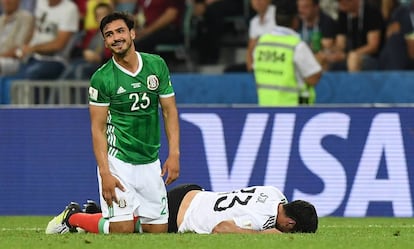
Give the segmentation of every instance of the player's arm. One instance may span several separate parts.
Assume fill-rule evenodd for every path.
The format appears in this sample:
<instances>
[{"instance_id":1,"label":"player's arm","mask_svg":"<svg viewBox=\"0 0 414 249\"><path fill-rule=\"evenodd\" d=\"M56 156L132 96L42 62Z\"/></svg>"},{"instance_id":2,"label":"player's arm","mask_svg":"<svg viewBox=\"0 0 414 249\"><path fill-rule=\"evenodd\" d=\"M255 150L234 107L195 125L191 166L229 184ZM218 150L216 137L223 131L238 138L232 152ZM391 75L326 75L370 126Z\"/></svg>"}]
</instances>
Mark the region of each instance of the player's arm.
<instances>
[{"instance_id":1,"label":"player's arm","mask_svg":"<svg viewBox=\"0 0 414 249\"><path fill-rule=\"evenodd\" d=\"M261 231L257 231L255 230L242 228L236 225L236 223L232 220L225 220L227 221L223 221L218 224L213 228L212 233L236 233L240 234L245 233L243 234L268 233L274 233L278 234L282 233L282 232L274 228Z\"/></svg>"},{"instance_id":2,"label":"player's arm","mask_svg":"<svg viewBox=\"0 0 414 249\"><path fill-rule=\"evenodd\" d=\"M100 106L90 105L89 109L90 113L92 138L93 144L93 148L96 160L99 168L99 172L102 180L102 191L103 197L108 205L108 206L112 206L113 201L117 202L115 191L115 186L123 190L124 190L118 179L114 177L111 173L109 169L107 147L107 142L106 135L108 108L107 106Z\"/></svg>"},{"instance_id":3,"label":"player's arm","mask_svg":"<svg viewBox=\"0 0 414 249\"><path fill-rule=\"evenodd\" d=\"M179 159L180 155L180 151L179 147L180 139L178 115L175 98L174 96L165 98L161 97L160 99L160 103L164 120L164 125L166 134L168 141L169 151L167 159L164 164L162 170L162 177L167 173L167 177L165 183L168 185L177 179L179 175L180 168Z\"/></svg>"}]
</instances>

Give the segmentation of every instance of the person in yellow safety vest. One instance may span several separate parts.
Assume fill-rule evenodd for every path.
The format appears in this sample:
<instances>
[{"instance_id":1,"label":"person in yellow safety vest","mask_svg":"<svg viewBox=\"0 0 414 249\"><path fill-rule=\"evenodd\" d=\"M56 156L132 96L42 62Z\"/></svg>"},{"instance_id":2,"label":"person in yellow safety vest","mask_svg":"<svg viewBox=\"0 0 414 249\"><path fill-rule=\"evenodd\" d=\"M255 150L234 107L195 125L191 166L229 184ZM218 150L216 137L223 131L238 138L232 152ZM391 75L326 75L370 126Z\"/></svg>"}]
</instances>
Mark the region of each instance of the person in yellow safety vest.
<instances>
[{"instance_id":1,"label":"person in yellow safety vest","mask_svg":"<svg viewBox=\"0 0 414 249\"><path fill-rule=\"evenodd\" d=\"M314 56L311 50L305 42L301 40L299 34L293 30L298 23L296 12L296 6L290 7L283 5L279 6L276 15L276 22L277 24L271 32L260 36L256 44L253 55L254 71L259 106L297 106L301 104L312 104L315 100L315 92L314 87L320 80L322 73L322 68Z\"/></svg>"}]
</instances>

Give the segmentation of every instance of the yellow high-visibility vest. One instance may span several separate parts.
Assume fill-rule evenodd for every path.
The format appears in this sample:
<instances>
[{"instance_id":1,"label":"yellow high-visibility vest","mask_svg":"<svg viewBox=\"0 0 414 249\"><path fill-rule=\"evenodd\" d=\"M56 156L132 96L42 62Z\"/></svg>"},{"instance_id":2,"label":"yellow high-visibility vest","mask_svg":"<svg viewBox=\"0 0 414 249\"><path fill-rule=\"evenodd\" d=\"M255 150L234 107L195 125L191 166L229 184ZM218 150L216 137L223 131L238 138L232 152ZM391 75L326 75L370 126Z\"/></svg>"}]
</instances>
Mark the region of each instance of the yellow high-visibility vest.
<instances>
[{"instance_id":1,"label":"yellow high-visibility vest","mask_svg":"<svg viewBox=\"0 0 414 249\"><path fill-rule=\"evenodd\" d=\"M295 48L301 40L296 36L265 34L260 37L255 48L254 55L254 73L256 84L258 100L259 106L295 106L299 105L299 98L306 99L308 103L313 103L315 98L314 88L304 84L300 84L295 77L294 52Z\"/></svg>"}]
</instances>

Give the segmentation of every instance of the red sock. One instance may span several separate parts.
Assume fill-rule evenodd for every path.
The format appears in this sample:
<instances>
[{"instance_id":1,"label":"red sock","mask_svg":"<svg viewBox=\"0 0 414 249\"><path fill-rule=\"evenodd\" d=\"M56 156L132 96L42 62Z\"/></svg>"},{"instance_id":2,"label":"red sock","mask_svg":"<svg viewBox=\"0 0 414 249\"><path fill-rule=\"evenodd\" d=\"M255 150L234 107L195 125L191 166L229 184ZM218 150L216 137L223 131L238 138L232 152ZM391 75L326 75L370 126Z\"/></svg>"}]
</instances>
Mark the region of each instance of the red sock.
<instances>
[{"instance_id":1,"label":"red sock","mask_svg":"<svg viewBox=\"0 0 414 249\"><path fill-rule=\"evenodd\" d=\"M101 213L92 214L84 213L76 213L72 215L71 215L69 219L69 224L73 225L71 226L79 227L90 233L99 233L99 224L101 219L103 219Z\"/></svg>"}]
</instances>

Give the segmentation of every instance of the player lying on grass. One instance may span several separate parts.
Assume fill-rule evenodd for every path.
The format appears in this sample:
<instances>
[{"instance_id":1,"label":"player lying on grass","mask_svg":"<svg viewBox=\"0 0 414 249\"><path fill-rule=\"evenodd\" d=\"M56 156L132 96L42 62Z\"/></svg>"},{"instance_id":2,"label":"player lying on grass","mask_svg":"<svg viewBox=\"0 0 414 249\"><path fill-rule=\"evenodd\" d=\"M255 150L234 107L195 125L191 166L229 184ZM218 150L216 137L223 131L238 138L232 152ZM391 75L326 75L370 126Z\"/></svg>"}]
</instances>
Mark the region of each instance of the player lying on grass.
<instances>
[{"instance_id":1,"label":"player lying on grass","mask_svg":"<svg viewBox=\"0 0 414 249\"><path fill-rule=\"evenodd\" d=\"M218 192L204 191L200 186L193 184L186 184L175 187L168 192L168 203L169 209L168 232L191 232L203 234L216 233L284 233L295 232L312 233L316 232L318 224L318 217L314 206L306 201L298 200L288 203L286 198L277 188L270 186L255 186L229 192ZM50 221L46 229L46 234L64 233L75 230L79 227L88 232L95 233L109 233L109 222L101 216L99 205L90 200L82 213L80 206L73 202L59 215ZM141 232L139 219L136 217L136 232Z\"/></svg>"}]
</instances>

